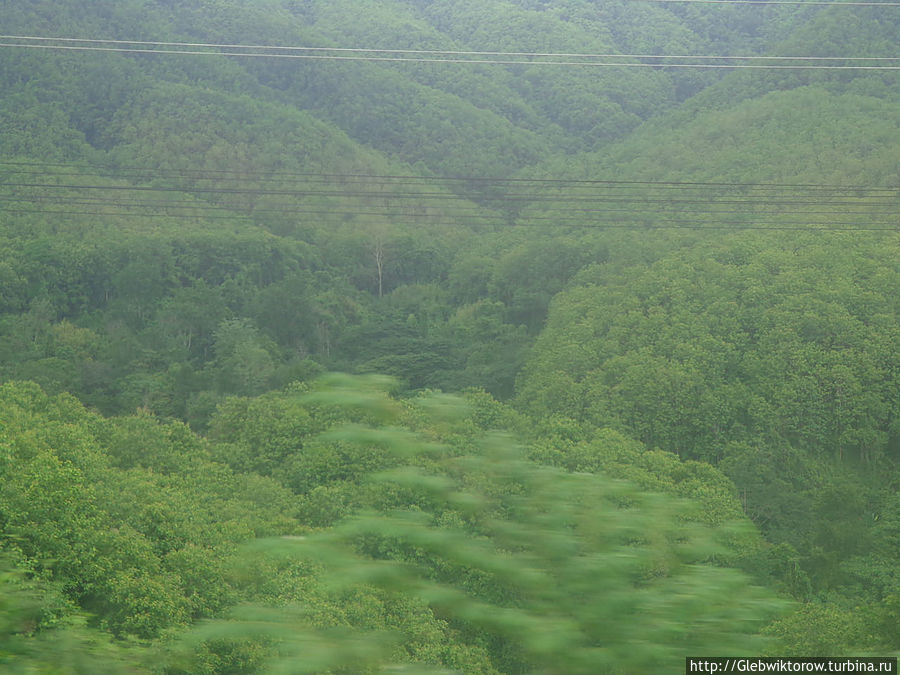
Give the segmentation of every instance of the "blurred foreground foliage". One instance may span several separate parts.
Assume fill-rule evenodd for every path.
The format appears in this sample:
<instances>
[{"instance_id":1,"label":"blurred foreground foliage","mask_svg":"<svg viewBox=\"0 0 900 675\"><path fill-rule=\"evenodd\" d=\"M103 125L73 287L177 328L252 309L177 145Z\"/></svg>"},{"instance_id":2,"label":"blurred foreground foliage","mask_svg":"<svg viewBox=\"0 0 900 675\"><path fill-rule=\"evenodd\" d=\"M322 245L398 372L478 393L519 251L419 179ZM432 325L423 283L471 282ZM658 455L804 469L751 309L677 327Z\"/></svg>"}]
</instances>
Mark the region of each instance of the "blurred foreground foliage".
<instances>
[{"instance_id":1,"label":"blurred foreground foliage","mask_svg":"<svg viewBox=\"0 0 900 675\"><path fill-rule=\"evenodd\" d=\"M593 473L576 473L534 463L510 437L499 433L459 434L467 416L460 398L427 396L416 415L429 422L417 431L401 425L402 409L375 386L378 380L340 379L305 400L348 407L381 423L337 426L324 434L326 442L380 449L385 468L362 478L369 504L315 534L264 539L251 546L253 552L275 560L303 560L320 570L318 583L335 597L361 597L381 608L403 606L447 628L472 659L467 665L447 658L447 650L411 652L416 622L373 621L368 609L366 621L337 629L323 625L317 607L287 605L279 609L245 606L231 620L208 622L191 632L190 644L258 636L270 641L278 654L268 673L373 672L389 666L403 672L444 672L462 667L463 672L547 673L643 672L680 666L685 655L705 653L765 654L768 642L757 631L785 606L736 570L714 566L717 557L729 554L725 542L735 538L734 525L704 525L693 504L664 495L642 492L632 484Z\"/></svg>"},{"instance_id":2,"label":"blurred foreground foliage","mask_svg":"<svg viewBox=\"0 0 900 675\"><path fill-rule=\"evenodd\" d=\"M16 675L78 675L98 672L116 674L150 672L140 668L137 652L112 642L109 635L86 626L84 616L74 612L57 589L50 584L40 582L27 573L22 562L7 554L0 557L0 672Z\"/></svg>"}]
</instances>

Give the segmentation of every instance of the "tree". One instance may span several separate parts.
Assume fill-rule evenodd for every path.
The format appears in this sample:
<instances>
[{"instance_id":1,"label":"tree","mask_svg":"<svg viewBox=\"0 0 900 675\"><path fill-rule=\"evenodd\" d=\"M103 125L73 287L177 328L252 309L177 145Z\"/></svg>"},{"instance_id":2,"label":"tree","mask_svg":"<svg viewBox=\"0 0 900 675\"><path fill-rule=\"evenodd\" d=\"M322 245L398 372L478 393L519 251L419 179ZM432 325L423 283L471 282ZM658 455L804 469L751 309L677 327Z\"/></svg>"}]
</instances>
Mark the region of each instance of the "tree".
<instances>
[{"instance_id":1,"label":"tree","mask_svg":"<svg viewBox=\"0 0 900 675\"><path fill-rule=\"evenodd\" d=\"M251 320L247 319L224 320L216 330L214 347L216 356L215 367L221 389L226 392L241 394L259 394L265 391L275 373L275 356L277 348L272 341L261 334Z\"/></svg>"}]
</instances>

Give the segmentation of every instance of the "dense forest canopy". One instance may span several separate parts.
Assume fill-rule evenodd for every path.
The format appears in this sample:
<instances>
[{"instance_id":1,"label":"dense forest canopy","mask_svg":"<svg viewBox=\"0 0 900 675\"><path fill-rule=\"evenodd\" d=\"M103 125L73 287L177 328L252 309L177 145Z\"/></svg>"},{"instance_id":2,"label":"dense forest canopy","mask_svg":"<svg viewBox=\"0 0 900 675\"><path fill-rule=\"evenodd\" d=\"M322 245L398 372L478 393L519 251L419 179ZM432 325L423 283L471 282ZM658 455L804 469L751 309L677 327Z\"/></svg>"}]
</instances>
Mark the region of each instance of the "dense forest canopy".
<instances>
[{"instance_id":1,"label":"dense forest canopy","mask_svg":"<svg viewBox=\"0 0 900 675\"><path fill-rule=\"evenodd\" d=\"M687 655L885 655L900 652L900 390L898 384L900 266L900 7L844 3L657 2L650 0L197 0L0 0L0 383L0 671L15 673L132 673L199 674L413 672L510 673L679 672Z\"/></svg>"}]
</instances>

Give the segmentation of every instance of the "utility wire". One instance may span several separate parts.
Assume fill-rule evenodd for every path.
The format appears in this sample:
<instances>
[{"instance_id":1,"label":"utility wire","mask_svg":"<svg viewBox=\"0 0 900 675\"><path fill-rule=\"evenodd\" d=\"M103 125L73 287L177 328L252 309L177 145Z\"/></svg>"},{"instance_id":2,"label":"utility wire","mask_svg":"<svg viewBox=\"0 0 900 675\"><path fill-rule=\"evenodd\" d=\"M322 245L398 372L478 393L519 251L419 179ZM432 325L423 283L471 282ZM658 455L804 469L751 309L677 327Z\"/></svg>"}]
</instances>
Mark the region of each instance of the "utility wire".
<instances>
[{"instance_id":1,"label":"utility wire","mask_svg":"<svg viewBox=\"0 0 900 675\"><path fill-rule=\"evenodd\" d=\"M710 193L687 196L691 198L672 197L653 192L636 195L603 191L575 196L567 192L548 194L537 192L507 192L498 194L425 192L394 192L359 190L326 190L312 189L268 190L248 188L201 188L161 186L142 186L24 183L0 183L0 187L17 188L37 188L43 190L81 190L121 192L170 192L188 194L192 192L230 195L267 196L359 198L389 202L410 201L437 204L459 202L475 204L474 199L500 203L507 202L550 203L564 202L601 203L715 204L779 206L857 206L864 205L886 207L900 204L896 196L872 195L843 196L799 193L778 195L755 195L748 193L740 195ZM209 202L163 200L143 203L156 206L175 205L205 207ZM41 200L62 199L66 197L15 193L5 198L21 200L37 199ZM94 201L111 201L101 196L90 198ZM233 206L247 207L238 203L230 202Z\"/></svg>"},{"instance_id":2,"label":"utility wire","mask_svg":"<svg viewBox=\"0 0 900 675\"><path fill-rule=\"evenodd\" d=\"M499 226L520 225L537 225L542 221L551 225L580 227L595 226L599 220L606 224L631 224L636 227L657 226L661 224L676 226L701 226L716 227L738 225L772 228L793 226L888 231L900 231L896 225L900 216L897 211L887 212L848 211L844 209L833 211L817 211L806 209L779 209L775 211L761 211L758 203L747 202L752 208L715 210L678 207L674 209L624 208L557 208L548 215L518 215L514 218L503 214L492 214L481 211L473 214L440 208L431 214L416 201L412 208L372 211L370 207L341 207L324 210L291 208L275 209L251 209L250 213L224 213L221 207L197 205L180 206L151 204L118 200L91 200L85 201L56 199L52 205L66 206L76 203L97 208L110 207L118 209L144 208L151 207L166 211L172 208L192 213L146 213L48 209L4 208L7 214L29 214L103 217L108 218L118 217L211 220L254 220L264 213L290 215L314 215L335 217L379 217L392 224L426 225L463 225L478 221ZM842 216L855 215L865 216L865 222L823 221L822 215ZM722 221L717 218L726 214L742 214L745 219ZM41 200L13 196L6 201L28 202ZM787 217L802 217L817 216L800 222L786 221ZM217 215L195 213L212 209ZM690 219L672 219L671 215L683 215ZM667 207L673 200L658 200ZM708 200L691 203L710 205ZM628 200L645 204L646 200ZM609 203L595 200L596 205Z\"/></svg>"},{"instance_id":3,"label":"utility wire","mask_svg":"<svg viewBox=\"0 0 900 675\"><path fill-rule=\"evenodd\" d=\"M900 202L871 202L863 198L852 202L823 200L813 201L768 200L762 199L730 200L717 199L712 195L705 199L689 200L657 199L625 199L613 196L599 195L595 198L582 200L587 206L574 207L566 194L557 200L544 200L536 203L549 203L555 205L555 212L591 212L602 206L604 211L610 205L635 204L650 204L680 208L689 205L710 207L737 206L739 211L746 211L746 207L763 208L772 208L779 213L786 211L810 213L830 213L835 211L813 211L802 207L840 207L841 213L860 213L900 215ZM291 212L291 207L285 204L266 204L259 206L235 202L212 203L179 200L157 201L100 198L74 199L65 196L0 194L0 202L36 202L134 206L142 208L166 208L227 211L245 211L252 208L254 212ZM487 207L466 204L470 200L447 200L446 204L440 200L423 200L407 197L400 199L377 199L381 202L405 202L409 205L420 205L422 209L439 207L445 209L452 208L454 213L484 213ZM865 211L848 211L844 206L863 207ZM499 197L496 202L517 201ZM380 208L389 208L386 203ZM718 208L713 212L724 212ZM347 203L359 203L354 200Z\"/></svg>"},{"instance_id":4,"label":"utility wire","mask_svg":"<svg viewBox=\"0 0 900 675\"><path fill-rule=\"evenodd\" d=\"M695 218L660 218L660 215L694 215L688 212L683 214L637 213L627 218L604 219L601 223L628 224L642 227L658 223L708 225L783 225L791 227L809 227L815 225L900 232L900 226L892 224L888 227L879 227L889 223L873 223L876 227L870 227L859 222L771 221L761 221L749 213L744 220L712 221L701 221ZM154 213L137 213L100 211L41 209L21 209L8 209L6 213L24 213L48 215L66 215L145 218L159 218L173 220L188 218L199 220L249 220L250 216L238 214L225 216L191 216ZM551 224L574 223L575 227L591 225L591 221L584 218L566 218L562 219L552 216L539 216L523 218L515 223L497 215L494 219L494 225L533 225L538 221L551 221ZM435 218L424 218L416 214L405 214L398 217L393 215L386 222L393 224L419 225L424 224L437 224L460 225L459 220L442 220ZM288 213L315 214L326 214L334 216L377 216L384 215L376 212L344 211L293 210ZM417 218L412 221L402 219L412 217Z\"/></svg>"},{"instance_id":5,"label":"utility wire","mask_svg":"<svg viewBox=\"0 0 900 675\"><path fill-rule=\"evenodd\" d=\"M292 208L253 208L247 213L246 205L202 205L162 202L138 202L123 200L88 200L29 197L0 197L0 202L20 202L25 204L44 203L53 206L89 206L97 208L132 209L154 209L172 217L198 217L197 212L210 212L230 218L245 218L276 214L285 215L305 214L326 215L379 216L389 218L416 215L428 218L425 208L408 207L373 211L343 206L337 209L315 210ZM741 214L758 218L764 216L782 216L865 215L870 223L873 218L889 218L888 222L876 221L885 224L893 224L900 221L900 210L885 211L869 210L833 210L787 209L764 210L755 205L753 209L676 209L676 213L694 216L717 216L725 214ZM583 219L589 215L630 214L635 218L655 216L674 211L661 209L653 210L629 208L604 207L600 208L568 208L554 209L552 216L541 216L527 215L522 217L528 220L566 220ZM481 220L500 220L509 218L501 214L486 213L484 209L439 209L438 215L458 218ZM15 209L3 209L8 212L23 208L16 205ZM172 213L173 210L187 213Z\"/></svg>"},{"instance_id":6,"label":"utility wire","mask_svg":"<svg viewBox=\"0 0 900 675\"><path fill-rule=\"evenodd\" d=\"M182 192L208 194L239 194L243 195L307 197L312 196L337 197L357 197L387 199L406 199L447 201L470 200L466 195L440 192L390 192L367 190L276 189L167 186L134 186L67 183L63 184L14 182L2 182L0 187L123 191L148 192ZM485 193L478 193L477 198L489 201L553 202L562 199L569 201L593 201L599 197L562 195L536 195L532 192L507 192L496 196ZM669 203L707 203L710 198L696 199L677 199L673 198L659 199L640 197L616 197L603 197L611 201L643 203L657 201ZM792 199L791 195L778 199L766 199L768 204L803 204L818 205L822 203L821 196L806 195L798 194L799 199ZM717 202L739 204L754 203L760 200L728 199ZM842 201L832 201L828 203L839 205L851 205L859 202L845 197ZM891 196L875 196L869 199L890 200Z\"/></svg>"},{"instance_id":7,"label":"utility wire","mask_svg":"<svg viewBox=\"0 0 900 675\"><path fill-rule=\"evenodd\" d=\"M600 223L586 222L582 220L566 227L583 228L665 229L798 230L900 232L900 226L867 226L849 222L836 222L820 223L804 221L776 222L756 224L748 224L746 220L698 222L694 219L684 219L658 218L653 214L640 214L632 218L624 219L605 219ZM41 209L13 209L5 212L15 214L27 214L156 219L193 218L199 220L246 220L248 216L173 216L161 214L112 213L100 211L65 211ZM495 225L509 227L536 225L528 218L512 223L498 218ZM388 224L419 225L423 223L422 218L407 222L391 217ZM428 220L425 224L461 225L457 220L437 221Z\"/></svg>"},{"instance_id":8,"label":"utility wire","mask_svg":"<svg viewBox=\"0 0 900 675\"><path fill-rule=\"evenodd\" d=\"M577 207L571 205L573 200L567 194L555 198L532 201L499 197L494 200L497 204L522 202L553 205L555 213L610 211L610 206L652 204L654 210L667 207L682 209L689 207L692 212L718 213L723 212L747 212L747 207L774 209L773 213L834 213L837 206L841 213L900 216L900 202L869 201L865 197L852 201L817 200L813 201L754 199L718 199L713 195L700 199L636 199L605 195L582 199ZM178 200L152 201L96 197L72 199L64 195L12 195L0 195L0 202L32 202L124 206L143 208L224 211L242 211L284 213L293 213L293 207L283 203L257 205L237 202L201 202ZM447 200L433 199L421 200L410 194L400 198L375 198L377 208L394 209L407 208L453 210L453 214L482 214L490 210L462 197ZM346 208L346 204L373 208L372 200L350 200L355 194L337 194L333 196L348 197L344 205L333 208ZM847 206L866 209L861 211L848 211ZM633 213L638 207L630 206L626 210ZM829 211L818 211L814 208L829 208ZM710 207L730 207L709 210Z\"/></svg>"},{"instance_id":9,"label":"utility wire","mask_svg":"<svg viewBox=\"0 0 900 675\"><path fill-rule=\"evenodd\" d=\"M900 65L824 65L810 64L798 65L730 63L726 64L694 63L640 63L593 61L553 61L456 58L433 58L386 56L356 56L316 54L297 54L159 49L90 46L0 43L0 47L11 48L118 53L207 56L230 56L234 57L379 62L438 63L499 65L609 67L671 69L750 69L773 70L859 70L886 71L900 70ZM893 59L893 57L859 57L864 58ZM661 58L657 55L646 55L642 58ZM636 58L617 54L614 58ZM832 60L850 60L842 57L836 57ZM718 57L695 57L699 59Z\"/></svg>"},{"instance_id":10,"label":"utility wire","mask_svg":"<svg viewBox=\"0 0 900 675\"><path fill-rule=\"evenodd\" d=\"M97 166L5 161L0 162L6 180L0 183L0 207L5 213L114 218L147 218L265 222L267 217L316 217L324 221L373 218L394 225L532 226L587 227L607 226L721 228L726 227L846 229L900 232L900 188L806 184L538 179L474 177L447 177L370 174L321 174L309 172L257 172L256 180L246 180L246 170L156 170L137 167L105 167L111 178L194 181L193 185L107 185L96 183ZM295 200L321 197L336 205L323 209L302 201L295 206L282 203L255 205L256 198L270 196ZM147 194L211 195L213 201L176 199L146 201L136 197ZM73 183L72 167L92 172L95 182ZM20 179L38 175L58 179L56 183ZM226 201L230 195L250 198L242 202ZM55 208L25 208L41 202ZM196 181L212 181L201 188Z\"/></svg>"},{"instance_id":11,"label":"utility wire","mask_svg":"<svg viewBox=\"0 0 900 675\"><path fill-rule=\"evenodd\" d=\"M0 39L127 45L231 49L245 49L316 52L428 55L435 56L477 56L587 58L681 59L734 60L831 60L854 61L900 61L900 57L834 57L812 56L769 56L751 55L747 56L669 55L645 54L533 52L499 51L422 50L412 49L396 49L345 47L308 47L265 45L252 45L221 43L195 43L152 41L51 37L0 35Z\"/></svg>"},{"instance_id":12,"label":"utility wire","mask_svg":"<svg viewBox=\"0 0 900 675\"><path fill-rule=\"evenodd\" d=\"M675 189L758 189L762 190L795 189L834 191L849 191L886 192L900 195L900 186L880 186L853 184L791 183L763 182L695 181L534 178L518 178L483 176L426 176L403 174L293 172L234 169L161 169L132 166L102 166L80 163L7 161L0 159L0 167L25 167L39 169L34 171L7 170L11 174L75 177L71 172L46 170L46 167L71 168L93 173L111 173L113 178L176 178L185 177L203 180L232 181L247 181L246 176L261 176L252 182L266 183L270 182L279 183L288 182L288 178L302 178L306 182L356 182L392 185L415 185L446 182L453 183L500 185L513 184L534 185L540 187L567 187L590 188L597 187ZM39 184L52 188L53 184ZM233 179L222 176L237 176ZM183 191L191 191L186 186Z\"/></svg>"}]
</instances>

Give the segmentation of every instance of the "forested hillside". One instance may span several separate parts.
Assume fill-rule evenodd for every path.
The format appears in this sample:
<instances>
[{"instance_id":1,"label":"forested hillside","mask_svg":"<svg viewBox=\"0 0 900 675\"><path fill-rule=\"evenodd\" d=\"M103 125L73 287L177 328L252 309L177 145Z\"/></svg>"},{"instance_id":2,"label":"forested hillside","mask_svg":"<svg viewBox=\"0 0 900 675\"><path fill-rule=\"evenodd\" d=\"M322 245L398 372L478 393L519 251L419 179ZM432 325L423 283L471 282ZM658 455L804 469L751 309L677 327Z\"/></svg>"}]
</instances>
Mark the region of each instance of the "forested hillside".
<instances>
[{"instance_id":1,"label":"forested hillside","mask_svg":"<svg viewBox=\"0 0 900 675\"><path fill-rule=\"evenodd\" d=\"M681 672L685 655L894 655L900 651L900 390L898 384L900 268L900 7L866 4L562 0L253 0L94 0L0 0L0 400L0 671L16 673L306 673L413 672L510 673Z\"/></svg>"}]
</instances>

